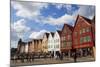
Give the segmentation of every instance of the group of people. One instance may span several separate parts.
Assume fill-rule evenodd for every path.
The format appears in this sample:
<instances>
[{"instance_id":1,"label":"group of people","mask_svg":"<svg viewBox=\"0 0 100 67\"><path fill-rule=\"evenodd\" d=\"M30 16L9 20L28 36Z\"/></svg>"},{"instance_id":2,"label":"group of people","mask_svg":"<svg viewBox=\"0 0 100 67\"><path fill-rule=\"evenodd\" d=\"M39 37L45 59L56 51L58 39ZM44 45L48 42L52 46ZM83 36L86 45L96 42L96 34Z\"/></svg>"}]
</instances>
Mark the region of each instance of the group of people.
<instances>
[{"instance_id":1,"label":"group of people","mask_svg":"<svg viewBox=\"0 0 100 67\"><path fill-rule=\"evenodd\" d=\"M63 53L59 52L55 52L55 55L54 52L52 52L50 53L51 57L52 58L53 58L57 60L58 59L63 60Z\"/></svg>"},{"instance_id":2,"label":"group of people","mask_svg":"<svg viewBox=\"0 0 100 67\"><path fill-rule=\"evenodd\" d=\"M44 56L42 58L47 59L45 58L49 58L47 54L46 53L40 54L29 53L25 54L26 53L22 53L20 54L16 54L11 57L11 61L12 60L15 62L17 62L19 59L22 63L27 62L31 62L35 60L33 59L41 59L41 55L42 56ZM64 53L60 52L56 52L54 56L54 52L50 53L49 54L51 59L62 60L63 60L64 56L65 58ZM73 58L75 63L76 61L76 57L77 59L76 53L73 53ZM36 56L37 56L37 57L36 58Z\"/></svg>"}]
</instances>

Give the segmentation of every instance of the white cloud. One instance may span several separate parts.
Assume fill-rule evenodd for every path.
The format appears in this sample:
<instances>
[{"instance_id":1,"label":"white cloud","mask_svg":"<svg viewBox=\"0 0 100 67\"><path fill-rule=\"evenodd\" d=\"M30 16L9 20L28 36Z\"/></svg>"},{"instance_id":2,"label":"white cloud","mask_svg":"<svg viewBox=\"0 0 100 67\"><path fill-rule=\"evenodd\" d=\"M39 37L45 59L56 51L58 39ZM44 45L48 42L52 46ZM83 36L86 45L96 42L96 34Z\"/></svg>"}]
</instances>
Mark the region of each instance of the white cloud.
<instances>
[{"instance_id":1,"label":"white cloud","mask_svg":"<svg viewBox=\"0 0 100 67\"><path fill-rule=\"evenodd\" d=\"M67 10L71 10L72 9L72 5L71 4L67 4L67 5L62 3L60 4L56 4L58 3L52 5L56 5L54 6L58 9L61 9L63 7L67 9Z\"/></svg>"},{"instance_id":2,"label":"white cloud","mask_svg":"<svg viewBox=\"0 0 100 67\"><path fill-rule=\"evenodd\" d=\"M21 19L17 21L12 24L11 25L11 29L14 30L19 38L23 38L24 34L28 32L29 30L30 32L30 27L28 27L24 24L27 22L23 19Z\"/></svg>"},{"instance_id":3,"label":"white cloud","mask_svg":"<svg viewBox=\"0 0 100 67\"><path fill-rule=\"evenodd\" d=\"M43 34L47 32L49 33L50 32L46 30L42 30L38 32L35 32L35 31L30 34L29 38L34 39L42 39L43 38Z\"/></svg>"},{"instance_id":4,"label":"white cloud","mask_svg":"<svg viewBox=\"0 0 100 67\"><path fill-rule=\"evenodd\" d=\"M41 20L42 22L51 24L56 25L65 24L63 23L68 23L68 24L74 20L75 20L75 16L65 14L65 15L62 16L58 18L54 18L50 16L51 17L44 18L46 19Z\"/></svg>"},{"instance_id":5,"label":"white cloud","mask_svg":"<svg viewBox=\"0 0 100 67\"><path fill-rule=\"evenodd\" d=\"M36 18L40 15L40 11L43 7L46 8L47 8L47 5L49 4L45 3L39 3L29 2L25 2L21 1L21 2L16 1L12 1L11 4L13 8L18 12L16 12L16 16L18 16L24 18L33 19L31 18Z\"/></svg>"},{"instance_id":6,"label":"white cloud","mask_svg":"<svg viewBox=\"0 0 100 67\"><path fill-rule=\"evenodd\" d=\"M55 5L57 9L61 9L64 5L65 4L52 4Z\"/></svg>"},{"instance_id":7,"label":"white cloud","mask_svg":"<svg viewBox=\"0 0 100 67\"><path fill-rule=\"evenodd\" d=\"M80 7L76 14L77 14L81 15L90 19L92 19L95 14L95 7L93 6L85 5L87 6L82 5L80 6L78 7Z\"/></svg>"}]
</instances>

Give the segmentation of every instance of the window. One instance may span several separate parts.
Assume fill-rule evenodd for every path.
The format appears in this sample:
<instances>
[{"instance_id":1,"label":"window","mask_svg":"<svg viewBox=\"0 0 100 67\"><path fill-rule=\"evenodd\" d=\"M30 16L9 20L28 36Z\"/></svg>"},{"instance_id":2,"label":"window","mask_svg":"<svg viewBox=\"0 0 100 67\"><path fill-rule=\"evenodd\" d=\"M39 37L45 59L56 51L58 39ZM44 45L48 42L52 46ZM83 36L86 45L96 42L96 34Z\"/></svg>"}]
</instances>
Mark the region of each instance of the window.
<instances>
[{"instance_id":1,"label":"window","mask_svg":"<svg viewBox=\"0 0 100 67\"><path fill-rule=\"evenodd\" d=\"M86 36L86 40L88 43L88 36Z\"/></svg>"},{"instance_id":2,"label":"window","mask_svg":"<svg viewBox=\"0 0 100 67\"><path fill-rule=\"evenodd\" d=\"M86 37L84 37L84 42L87 42Z\"/></svg>"},{"instance_id":3,"label":"window","mask_svg":"<svg viewBox=\"0 0 100 67\"><path fill-rule=\"evenodd\" d=\"M80 44L84 43L83 42L83 37L81 37L80 40Z\"/></svg>"},{"instance_id":4,"label":"window","mask_svg":"<svg viewBox=\"0 0 100 67\"><path fill-rule=\"evenodd\" d=\"M87 42L90 42L91 40L90 36L87 36L86 38Z\"/></svg>"},{"instance_id":5,"label":"window","mask_svg":"<svg viewBox=\"0 0 100 67\"><path fill-rule=\"evenodd\" d=\"M88 26L86 29L86 32L90 32L90 28Z\"/></svg>"},{"instance_id":6,"label":"window","mask_svg":"<svg viewBox=\"0 0 100 67\"><path fill-rule=\"evenodd\" d=\"M85 29L84 27L82 33L85 33Z\"/></svg>"},{"instance_id":7,"label":"window","mask_svg":"<svg viewBox=\"0 0 100 67\"><path fill-rule=\"evenodd\" d=\"M59 45L55 45L57 49L58 47L59 49Z\"/></svg>"},{"instance_id":8,"label":"window","mask_svg":"<svg viewBox=\"0 0 100 67\"><path fill-rule=\"evenodd\" d=\"M54 43L56 43L56 40L54 40Z\"/></svg>"},{"instance_id":9,"label":"window","mask_svg":"<svg viewBox=\"0 0 100 67\"><path fill-rule=\"evenodd\" d=\"M67 42L67 46L71 46L72 44L72 42Z\"/></svg>"},{"instance_id":10,"label":"window","mask_svg":"<svg viewBox=\"0 0 100 67\"><path fill-rule=\"evenodd\" d=\"M65 40L63 43L63 47L66 47L67 43Z\"/></svg>"},{"instance_id":11,"label":"window","mask_svg":"<svg viewBox=\"0 0 100 67\"><path fill-rule=\"evenodd\" d=\"M59 38L58 41L59 43Z\"/></svg>"},{"instance_id":12,"label":"window","mask_svg":"<svg viewBox=\"0 0 100 67\"><path fill-rule=\"evenodd\" d=\"M52 45L50 45L50 48L52 48Z\"/></svg>"},{"instance_id":13,"label":"window","mask_svg":"<svg viewBox=\"0 0 100 67\"><path fill-rule=\"evenodd\" d=\"M82 30L80 30L80 34L82 34Z\"/></svg>"},{"instance_id":14,"label":"window","mask_svg":"<svg viewBox=\"0 0 100 67\"><path fill-rule=\"evenodd\" d=\"M54 45L54 48L56 48L56 45Z\"/></svg>"},{"instance_id":15,"label":"window","mask_svg":"<svg viewBox=\"0 0 100 67\"><path fill-rule=\"evenodd\" d=\"M59 48L59 44L58 43L57 48Z\"/></svg>"},{"instance_id":16,"label":"window","mask_svg":"<svg viewBox=\"0 0 100 67\"><path fill-rule=\"evenodd\" d=\"M56 42L58 42L58 39L56 39Z\"/></svg>"},{"instance_id":17,"label":"window","mask_svg":"<svg viewBox=\"0 0 100 67\"><path fill-rule=\"evenodd\" d=\"M64 35L63 40L66 40L66 37Z\"/></svg>"}]
</instances>

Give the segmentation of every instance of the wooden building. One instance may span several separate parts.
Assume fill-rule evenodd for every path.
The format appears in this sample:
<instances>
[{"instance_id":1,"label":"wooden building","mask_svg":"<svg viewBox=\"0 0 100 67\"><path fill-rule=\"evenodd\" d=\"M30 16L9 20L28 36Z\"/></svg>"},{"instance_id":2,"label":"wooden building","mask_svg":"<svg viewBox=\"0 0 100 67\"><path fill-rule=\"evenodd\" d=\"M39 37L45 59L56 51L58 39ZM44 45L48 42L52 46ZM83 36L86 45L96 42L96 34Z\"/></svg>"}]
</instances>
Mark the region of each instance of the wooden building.
<instances>
[{"instance_id":1,"label":"wooden building","mask_svg":"<svg viewBox=\"0 0 100 67\"><path fill-rule=\"evenodd\" d=\"M72 46L72 35L73 27L67 24L64 24L64 25L62 29L60 37L61 37L61 52L64 53L69 57L70 57Z\"/></svg>"},{"instance_id":2,"label":"wooden building","mask_svg":"<svg viewBox=\"0 0 100 67\"><path fill-rule=\"evenodd\" d=\"M54 33L52 32L49 33L48 42L48 52L52 52L53 54L54 48L54 40L53 36L54 38Z\"/></svg>"},{"instance_id":3,"label":"wooden building","mask_svg":"<svg viewBox=\"0 0 100 67\"><path fill-rule=\"evenodd\" d=\"M21 54L19 53L25 53L25 47L27 43L22 41L22 39L19 39L17 49L17 53Z\"/></svg>"},{"instance_id":4,"label":"wooden building","mask_svg":"<svg viewBox=\"0 0 100 67\"><path fill-rule=\"evenodd\" d=\"M49 33L44 33L42 41L42 52L44 53L48 53L48 41Z\"/></svg>"},{"instance_id":5,"label":"wooden building","mask_svg":"<svg viewBox=\"0 0 100 67\"><path fill-rule=\"evenodd\" d=\"M78 15L74 26L73 34L72 38L73 36L73 49L76 49L77 56L84 56L91 55L93 51L92 46L93 48L93 38L92 33L93 35L92 30L91 20L82 16Z\"/></svg>"}]
</instances>

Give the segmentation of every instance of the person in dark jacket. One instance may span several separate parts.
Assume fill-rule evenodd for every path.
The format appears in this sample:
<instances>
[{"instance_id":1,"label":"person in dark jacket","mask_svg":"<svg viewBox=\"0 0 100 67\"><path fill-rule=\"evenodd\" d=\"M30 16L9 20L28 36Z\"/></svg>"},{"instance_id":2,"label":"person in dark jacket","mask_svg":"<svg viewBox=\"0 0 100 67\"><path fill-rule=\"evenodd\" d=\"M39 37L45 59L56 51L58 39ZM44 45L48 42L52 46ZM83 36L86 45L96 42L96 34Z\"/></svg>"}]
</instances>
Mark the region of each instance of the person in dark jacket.
<instances>
[{"instance_id":1,"label":"person in dark jacket","mask_svg":"<svg viewBox=\"0 0 100 67\"><path fill-rule=\"evenodd\" d=\"M76 50L74 52L74 62L77 62L77 59L76 61L77 57Z\"/></svg>"},{"instance_id":2,"label":"person in dark jacket","mask_svg":"<svg viewBox=\"0 0 100 67\"><path fill-rule=\"evenodd\" d=\"M63 60L63 53L61 53L60 56L60 60Z\"/></svg>"}]
</instances>

